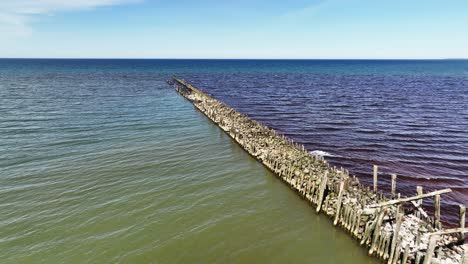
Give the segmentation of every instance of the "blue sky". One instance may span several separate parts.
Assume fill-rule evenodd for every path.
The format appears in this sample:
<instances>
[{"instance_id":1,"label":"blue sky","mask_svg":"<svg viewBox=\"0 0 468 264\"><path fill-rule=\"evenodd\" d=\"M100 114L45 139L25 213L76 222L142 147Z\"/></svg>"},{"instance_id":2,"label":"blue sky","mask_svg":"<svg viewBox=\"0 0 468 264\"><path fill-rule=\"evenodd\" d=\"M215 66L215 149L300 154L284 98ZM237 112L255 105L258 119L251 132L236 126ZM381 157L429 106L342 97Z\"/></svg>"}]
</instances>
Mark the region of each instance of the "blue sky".
<instances>
[{"instance_id":1,"label":"blue sky","mask_svg":"<svg viewBox=\"0 0 468 264\"><path fill-rule=\"evenodd\" d=\"M291 0L287 1L247 0L230 1L218 0L183 1L178 0L0 0L0 57L118 58L372 58L468 58L468 0L423 1L417 0Z\"/></svg>"}]
</instances>

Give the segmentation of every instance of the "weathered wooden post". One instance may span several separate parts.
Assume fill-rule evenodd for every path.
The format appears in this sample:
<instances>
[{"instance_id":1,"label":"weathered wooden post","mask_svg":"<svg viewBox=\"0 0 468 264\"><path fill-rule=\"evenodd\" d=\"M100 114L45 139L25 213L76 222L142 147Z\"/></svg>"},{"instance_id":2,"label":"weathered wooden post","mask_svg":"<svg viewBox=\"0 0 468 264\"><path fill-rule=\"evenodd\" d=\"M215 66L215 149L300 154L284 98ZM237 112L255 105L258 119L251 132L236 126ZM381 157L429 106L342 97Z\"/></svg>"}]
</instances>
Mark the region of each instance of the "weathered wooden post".
<instances>
[{"instance_id":1,"label":"weathered wooden post","mask_svg":"<svg viewBox=\"0 0 468 264\"><path fill-rule=\"evenodd\" d=\"M389 258L388 263L393 263L393 258L394 258L398 257L395 255L397 254L396 249L396 245L398 240L400 228L402 223L403 215L404 214L400 213L400 207L398 204L396 211L396 223L392 238L390 253L390 257Z\"/></svg>"},{"instance_id":2,"label":"weathered wooden post","mask_svg":"<svg viewBox=\"0 0 468 264\"><path fill-rule=\"evenodd\" d=\"M401 246L402 242L403 239L402 238L398 238L396 245L395 251L395 255L394 255L391 263L393 264L397 264L400 259L400 255L402 244Z\"/></svg>"},{"instance_id":3,"label":"weathered wooden post","mask_svg":"<svg viewBox=\"0 0 468 264\"><path fill-rule=\"evenodd\" d=\"M404 251L403 257L401 262L402 264L406 264L407 262L409 250L409 244L407 244Z\"/></svg>"},{"instance_id":4,"label":"weathered wooden post","mask_svg":"<svg viewBox=\"0 0 468 264\"><path fill-rule=\"evenodd\" d=\"M377 165L373 165L373 190L376 194L377 193L377 189L378 177L378 167Z\"/></svg>"},{"instance_id":5,"label":"weathered wooden post","mask_svg":"<svg viewBox=\"0 0 468 264\"><path fill-rule=\"evenodd\" d=\"M396 174L392 174L391 177L391 198L394 199L396 195L396 184L397 176Z\"/></svg>"},{"instance_id":6,"label":"weathered wooden post","mask_svg":"<svg viewBox=\"0 0 468 264\"><path fill-rule=\"evenodd\" d=\"M465 228L465 217L466 209L465 205L460 205L460 224L460 228ZM464 234L462 231L460 234L460 239L464 240ZM467 250L465 254L468 261L468 253ZM465 248L467 248L466 246Z\"/></svg>"},{"instance_id":7,"label":"weathered wooden post","mask_svg":"<svg viewBox=\"0 0 468 264\"><path fill-rule=\"evenodd\" d=\"M463 255L461 260L461 264L468 264L468 244L464 244L463 247Z\"/></svg>"},{"instance_id":8,"label":"weathered wooden post","mask_svg":"<svg viewBox=\"0 0 468 264\"><path fill-rule=\"evenodd\" d=\"M429 242L423 264L430 264L432 263L432 259L436 245L436 242L438 237L437 235L433 235L432 237L431 235Z\"/></svg>"},{"instance_id":9,"label":"weathered wooden post","mask_svg":"<svg viewBox=\"0 0 468 264\"><path fill-rule=\"evenodd\" d=\"M417 194L418 196L423 194L423 190L422 186L417 186ZM422 203L422 199L418 199L416 202L418 207L421 207ZM420 218L420 212L418 211L415 213L416 217Z\"/></svg>"},{"instance_id":10,"label":"weathered wooden post","mask_svg":"<svg viewBox=\"0 0 468 264\"><path fill-rule=\"evenodd\" d=\"M334 223L332 224L336 225L338 224L341 206L343 194L344 185L344 181L342 180L340 183L338 199L337 204L336 214L335 216Z\"/></svg>"},{"instance_id":11,"label":"weathered wooden post","mask_svg":"<svg viewBox=\"0 0 468 264\"><path fill-rule=\"evenodd\" d=\"M377 219L377 220L374 232L374 237L373 235L371 246L369 251L369 255L372 255L376 248L378 240L381 230L380 230L383 219L387 211L387 207L383 207Z\"/></svg>"},{"instance_id":12,"label":"weathered wooden post","mask_svg":"<svg viewBox=\"0 0 468 264\"><path fill-rule=\"evenodd\" d=\"M322 181L320 184L319 194L317 207L316 210L317 213L320 212L323 200L324 193L325 191L328 178L328 171L326 171L322 177Z\"/></svg>"},{"instance_id":13,"label":"weathered wooden post","mask_svg":"<svg viewBox=\"0 0 468 264\"><path fill-rule=\"evenodd\" d=\"M434 214L435 218L434 225L435 228L441 229L440 216L440 195L435 195L434 198L434 203L435 209L434 207L435 212Z\"/></svg>"}]
</instances>

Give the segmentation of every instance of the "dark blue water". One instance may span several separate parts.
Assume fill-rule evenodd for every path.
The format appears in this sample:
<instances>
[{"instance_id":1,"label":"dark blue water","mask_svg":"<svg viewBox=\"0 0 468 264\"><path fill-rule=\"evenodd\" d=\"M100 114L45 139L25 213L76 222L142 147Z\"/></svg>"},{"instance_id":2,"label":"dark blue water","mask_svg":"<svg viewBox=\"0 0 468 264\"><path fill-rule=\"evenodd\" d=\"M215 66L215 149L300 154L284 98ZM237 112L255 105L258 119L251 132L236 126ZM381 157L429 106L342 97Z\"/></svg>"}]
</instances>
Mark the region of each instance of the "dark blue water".
<instances>
[{"instance_id":1,"label":"dark blue water","mask_svg":"<svg viewBox=\"0 0 468 264\"><path fill-rule=\"evenodd\" d=\"M416 194L416 185L422 185L426 191L450 187L454 193L443 197L443 208L444 220L452 224L457 221L458 204L467 204L468 197L468 60L313 60L309 61L255 61L211 62L221 67L233 63L224 73L205 73L189 74L186 79L230 105L301 143L309 150L324 154L333 165L345 167L358 176L367 184L371 184L372 163L380 166L380 188L388 193L391 172L399 176L397 191L405 195ZM426 201L425 206L431 212L432 202Z\"/></svg>"}]
</instances>

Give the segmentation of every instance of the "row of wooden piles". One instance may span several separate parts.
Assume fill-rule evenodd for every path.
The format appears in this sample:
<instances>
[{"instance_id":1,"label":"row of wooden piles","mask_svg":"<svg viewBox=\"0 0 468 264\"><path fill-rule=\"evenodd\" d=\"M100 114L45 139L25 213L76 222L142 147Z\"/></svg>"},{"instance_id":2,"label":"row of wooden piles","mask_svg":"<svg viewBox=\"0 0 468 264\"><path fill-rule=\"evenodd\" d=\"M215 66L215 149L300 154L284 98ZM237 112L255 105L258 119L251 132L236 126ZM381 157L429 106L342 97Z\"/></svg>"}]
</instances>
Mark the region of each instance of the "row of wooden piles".
<instances>
[{"instance_id":1,"label":"row of wooden piles","mask_svg":"<svg viewBox=\"0 0 468 264\"><path fill-rule=\"evenodd\" d=\"M322 157L312 155L301 145L235 110L182 80L174 78L169 83L174 85L175 89L222 129L251 155L261 162L307 201L315 207L316 212L323 212L332 219L334 225L340 226L358 240L360 244L367 247L370 255L373 255L388 263L463 263L468 264L468 246L464 244L465 220L465 206L460 205L460 228L443 229L440 220L440 196L452 190L446 189L423 194L423 187L417 186L417 196L401 198L397 192L396 175L392 175L391 193L385 195L378 191L378 167L374 165L374 183L372 188L362 185L357 177L349 175L348 171L330 166ZM422 206L422 199L434 199L435 210L434 217L429 216Z\"/></svg>"}]
</instances>

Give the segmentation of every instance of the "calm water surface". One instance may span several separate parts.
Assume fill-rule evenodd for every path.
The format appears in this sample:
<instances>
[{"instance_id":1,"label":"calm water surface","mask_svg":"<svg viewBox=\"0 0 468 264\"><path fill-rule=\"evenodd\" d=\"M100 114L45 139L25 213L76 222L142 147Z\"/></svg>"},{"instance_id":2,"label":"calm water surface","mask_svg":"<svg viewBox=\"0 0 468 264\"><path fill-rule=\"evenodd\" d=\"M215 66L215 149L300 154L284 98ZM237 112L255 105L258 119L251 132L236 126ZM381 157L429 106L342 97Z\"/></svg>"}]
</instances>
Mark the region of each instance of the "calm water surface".
<instances>
[{"instance_id":1,"label":"calm water surface","mask_svg":"<svg viewBox=\"0 0 468 264\"><path fill-rule=\"evenodd\" d=\"M344 166L367 182L372 162L381 165L384 172L398 172L401 192L412 193L416 182L430 188L451 187L456 193L443 198L448 206L467 201L468 137L466 133L468 126L468 63L451 61L228 61L164 60L0 60L0 258L2 263L232 263L266 262L271 263L375 263L348 235L332 227L329 220L315 213L307 204L237 146L213 124L164 83L173 73L184 77L236 108L305 144L309 150L328 152L331 163ZM449 222L456 218L455 208L444 211Z\"/></svg>"}]
</instances>

